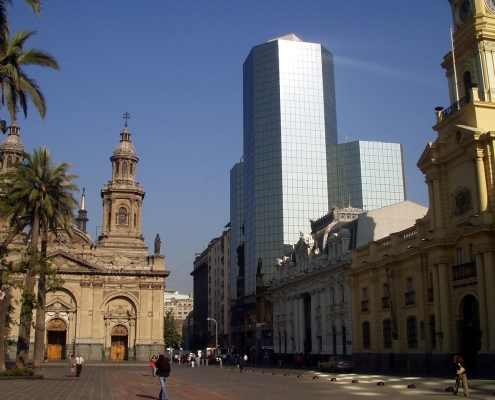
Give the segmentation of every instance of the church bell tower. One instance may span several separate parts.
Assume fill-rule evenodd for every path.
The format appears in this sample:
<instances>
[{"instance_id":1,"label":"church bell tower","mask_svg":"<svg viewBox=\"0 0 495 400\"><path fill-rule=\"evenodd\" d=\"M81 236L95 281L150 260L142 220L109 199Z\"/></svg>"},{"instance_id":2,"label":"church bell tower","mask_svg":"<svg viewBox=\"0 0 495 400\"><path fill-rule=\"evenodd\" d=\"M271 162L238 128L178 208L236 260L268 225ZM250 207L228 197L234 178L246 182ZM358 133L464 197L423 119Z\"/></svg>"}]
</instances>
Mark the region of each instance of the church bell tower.
<instances>
[{"instance_id":1,"label":"church bell tower","mask_svg":"<svg viewBox=\"0 0 495 400\"><path fill-rule=\"evenodd\" d=\"M125 114L126 121L124 129L120 132L120 140L110 158L112 165L112 179L104 185L101 194L103 201L103 211L102 232L98 240L97 247L101 250L105 249L137 255L147 254L147 250L142 233L142 205L145 194L142 185L136 182L136 172L138 160L135 149L131 142L131 133L127 126L128 113Z\"/></svg>"},{"instance_id":2,"label":"church bell tower","mask_svg":"<svg viewBox=\"0 0 495 400\"><path fill-rule=\"evenodd\" d=\"M477 85L480 99L489 102L495 102L495 0L449 0L451 6L453 23L453 51L446 55L442 65L446 70L449 83L450 96L452 104L470 95L469 90L472 84Z\"/></svg>"}]
</instances>

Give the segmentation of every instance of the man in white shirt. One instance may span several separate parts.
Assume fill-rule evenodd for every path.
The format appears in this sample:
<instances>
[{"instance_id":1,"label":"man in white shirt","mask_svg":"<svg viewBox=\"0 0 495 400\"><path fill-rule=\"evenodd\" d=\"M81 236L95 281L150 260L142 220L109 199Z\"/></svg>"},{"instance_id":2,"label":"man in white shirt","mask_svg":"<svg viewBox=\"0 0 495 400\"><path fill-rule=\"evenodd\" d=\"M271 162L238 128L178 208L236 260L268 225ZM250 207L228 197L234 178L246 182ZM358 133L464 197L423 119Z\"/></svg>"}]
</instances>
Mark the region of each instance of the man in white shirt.
<instances>
[{"instance_id":1,"label":"man in white shirt","mask_svg":"<svg viewBox=\"0 0 495 400\"><path fill-rule=\"evenodd\" d=\"M79 377L82 369L82 367L84 364L84 359L82 358L80 353L78 353L76 358L76 377Z\"/></svg>"}]
</instances>

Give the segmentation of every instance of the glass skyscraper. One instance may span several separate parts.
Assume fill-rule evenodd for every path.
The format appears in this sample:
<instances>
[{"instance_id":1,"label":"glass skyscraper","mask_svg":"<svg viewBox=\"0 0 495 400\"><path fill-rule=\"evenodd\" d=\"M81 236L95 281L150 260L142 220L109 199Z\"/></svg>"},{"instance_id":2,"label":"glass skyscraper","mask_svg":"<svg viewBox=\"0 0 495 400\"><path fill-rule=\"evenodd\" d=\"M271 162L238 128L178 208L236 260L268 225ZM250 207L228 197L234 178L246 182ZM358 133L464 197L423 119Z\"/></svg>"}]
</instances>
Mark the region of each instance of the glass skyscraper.
<instances>
[{"instance_id":1,"label":"glass skyscraper","mask_svg":"<svg viewBox=\"0 0 495 400\"><path fill-rule=\"evenodd\" d=\"M230 223L231 227L230 246L230 298L235 300L238 296L237 289L238 282L237 281L239 274L244 276L244 271L242 270L243 260L238 261L238 258L243 256L242 248L238 248L244 240L243 234L244 214L243 179L243 163L239 162L230 170ZM240 250L241 254L237 254Z\"/></svg>"},{"instance_id":2,"label":"glass skyscraper","mask_svg":"<svg viewBox=\"0 0 495 400\"><path fill-rule=\"evenodd\" d=\"M288 35L263 44L253 47L243 66L244 139L243 183L244 205L245 296L254 293L256 289L256 273L262 262L263 281L268 282L274 277L276 259L285 253L298 240L300 232L306 230L310 220L328 213L328 182L327 147L337 145L336 109L333 59L332 54L320 44L304 42L294 35Z\"/></svg>"},{"instance_id":3,"label":"glass skyscraper","mask_svg":"<svg viewBox=\"0 0 495 400\"><path fill-rule=\"evenodd\" d=\"M329 205L341 208L350 206L367 210L372 210L400 202L406 199L404 179L402 144L373 141L354 141L328 147L329 183L330 188L329 195Z\"/></svg>"}]
</instances>

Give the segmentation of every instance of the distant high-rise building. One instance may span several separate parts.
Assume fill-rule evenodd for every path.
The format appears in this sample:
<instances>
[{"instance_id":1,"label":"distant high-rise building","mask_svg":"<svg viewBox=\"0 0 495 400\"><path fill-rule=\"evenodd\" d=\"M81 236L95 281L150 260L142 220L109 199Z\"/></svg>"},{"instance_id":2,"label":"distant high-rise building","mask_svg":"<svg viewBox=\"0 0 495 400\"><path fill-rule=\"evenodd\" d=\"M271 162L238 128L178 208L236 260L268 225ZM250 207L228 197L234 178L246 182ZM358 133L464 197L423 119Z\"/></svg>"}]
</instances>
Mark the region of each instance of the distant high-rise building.
<instances>
[{"instance_id":1,"label":"distant high-rise building","mask_svg":"<svg viewBox=\"0 0 495 400\"><path fill-rule=\"evenodd\" d=\"M243 176L244 184L245 296L254 293L256 286L256 273L260 266L265 283L275 276L275 262L277 257L287 252L286 247L297 241L300 230L307 226L308 221L328 213L327 147L337 144L336 112L333 55L320 44L304 42L292 34L253 47L243 66L244 102L244 161Z\"/></svg>"},{"instance_id":2,"label":"distant high-rise building","mask_svg":"<svg viewBox=\"0 0 495 400\"><path fill-rule=\"evenodd\" d=\"M243 180L243 163L239 162L230 170L230 224L231 228L230 239L230 298L235 299L244 293L244 256L243 247L244 236L243 232L244 228L244 217Z\"/></svg>"},{"instance_id":3,"label":"distant high-rise building","mask_svg":"<svg viewBox=\"0 0 495 400\"><path fill-rule=\"evenodd\" d=\"M329 177L329 202L330 208L334 206L341 208L351 206L367 210L373 210L406 200L405 191L402 146L398 143L390 143L374 141L354 141L328 147Z\"/></svg>"}]
</instances>

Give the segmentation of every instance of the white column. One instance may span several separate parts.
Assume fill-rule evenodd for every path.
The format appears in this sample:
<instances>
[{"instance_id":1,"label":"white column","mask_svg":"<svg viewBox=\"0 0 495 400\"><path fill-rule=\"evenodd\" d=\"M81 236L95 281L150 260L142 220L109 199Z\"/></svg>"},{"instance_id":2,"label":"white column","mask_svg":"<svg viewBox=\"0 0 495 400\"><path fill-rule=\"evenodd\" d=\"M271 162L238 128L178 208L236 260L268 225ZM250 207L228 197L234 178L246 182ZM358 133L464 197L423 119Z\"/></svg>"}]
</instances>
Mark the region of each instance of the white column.
<instances>
[{"instance_id":1,"label":"white column","mask_svg":"<svg viewBox=\"0 0 495 400\"><path fill-rule=\"evenodd\" d=\"M482 332L481 343L481 351L488 351L488 338L489 334L487 322L488 320L487 318L486 307L485 272L483 254L478 252L476 255L476 265L478 282L478 294L479 310L480 328Z\"/></svg>"},{"instance_id":2,"label":"white column","mask_svg":"<svg viewBox=\"0 0 495 400\"><path fill-rule=\"evenodd\" d=\"M435 226L438 228L443 228L442 204L441 200L442 200L441 192L440 181L439 179L438 179L434 179L433 184L434 193L435 215Z\"/></svg>"},{"instance_id":3,"label":"white column","mask_svg":"<svg viewBox=\"0 0 495 400\"><path fill-rule=\"evenodd\" d=\"M493 318L495 311L495 294L494 289L495 285L494 268L494 261L493 252L489 251L483 253L484 261L486 296L486 311L487 315L492 317L488 321L488 350L492 353L495 349L495 322ZM485 332L482 333L485 335Z\"/></svg>"},{"instance_id":4,"label":"white column","mask_svg":"<svg viewBox=\"0 0 495 400\"><path fill-rule=\"evenodd\" d=\"M298 296L298 328L299 336L298 334L299 344L299 352L304 352L305 327L304 308L304 300L302 296Z\"/></svg>"},{"instance_id":5,"label":"white column","mask_svg":"<svg viewBox=\"0 0 495 400\"><path fill-rule=\"evenodd\" d=\"M433 282L434 304L435 326L435 332L442 332L442 327L441 310L440 303L441 305L440 289L439 280L438 265L434 265L432 271ZM442 341L437 338L436 339L436 346L437 350L442 350Z\"/></svg>"},{"instance_id":6,"label":"white column","mask_svg":"<svg viewBox=\"0 0 495 400\"><path fill-rule=\"evenodd\" d=\"M449 295L449 284L447 270L447 264L443 263L438 265L439 279L440 299L439 297L441 312L441 323L443 335L443 339L441 339L442 345L442 350L451 350L452 345L451 334L451 326L454 325L450 323L451 319Z\"/></svg>"},{"instance_id":7,"label":"white column","mask_svg":"<svg viewBox=\"0 0 495 400\"><path fill-rule=\"evenodd\" d=\"M311 342L312 344L311 353L316 353L318 352L317 345L317 337L316 333L317 329L317 322L315 317L315 313L318 306L319 296L318 298L318 293L315 289L310 293L311 303Z\"/></svg>"},{"instance_id":8,"label":"white column","mask_svg":"<svg viewBox=\"0 0 495 400\"><path fill-rule=\"evenodd\" d=\"M476 160L476 169L478 185L477 184L478 190L479 206L480 212L486 211L488 202L487 199L486 177L484 168L483 155L483 151L480 149L478 149Z\"/></svg>"},{"instance_id":9,"label":"white column","mask_svg":"<svg viewBox=\"0 0 495 400\"><path fill-rule=\"evenodd\" d=\"M326 346L326 336L327 332L326 321L326 309L325 294L326 288L322 288L319 292L320 299L319 300L320 307L321 313L321 330L322 352L324 353L328 353Z\"/></svg>"}]
</instances>

